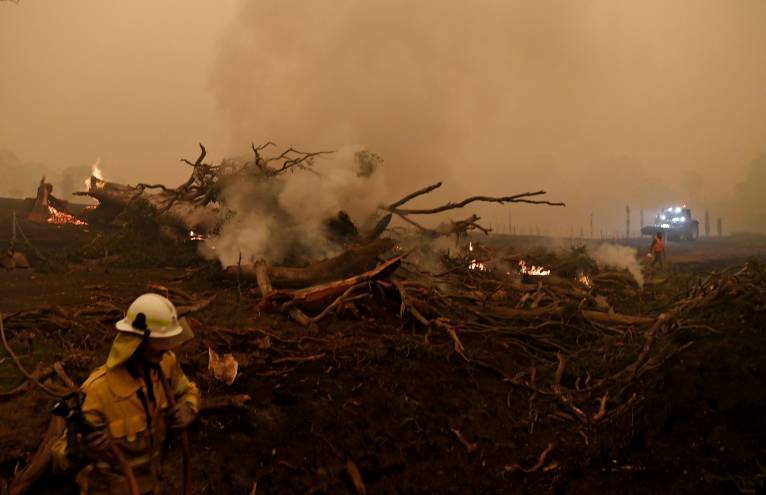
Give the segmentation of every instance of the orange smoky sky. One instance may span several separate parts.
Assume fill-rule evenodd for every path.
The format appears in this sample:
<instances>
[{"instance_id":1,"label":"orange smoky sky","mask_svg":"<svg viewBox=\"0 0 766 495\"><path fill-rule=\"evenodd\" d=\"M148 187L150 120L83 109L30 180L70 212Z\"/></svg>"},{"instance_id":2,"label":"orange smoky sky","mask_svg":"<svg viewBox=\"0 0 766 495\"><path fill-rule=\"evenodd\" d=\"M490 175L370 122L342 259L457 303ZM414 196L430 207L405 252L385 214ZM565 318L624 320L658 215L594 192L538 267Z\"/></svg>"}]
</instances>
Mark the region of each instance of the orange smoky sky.
<instances>
[{"instance_id":1,"label":"orange smoky sky","mask_svg":"<svg viewBox=\"0 0 766 495\"><path fill-rule=\"evenodd\" d=\"M597 230L623 230L625 204L650 216L658 206L684 200L701 216L703 208L726 217L731 228L766 228L744 221L746 211L766 215L766 203L759 194L742 193L742 185L759 177L757 158L766 148L766 2L758 0L614 1L369 0L113 1L79 0L50 2L23 0L17 5L0 1L0 147L54 169L91 162L99 155L105 175L131 181L179 183L188 172L177 159L196 157L198 140L207 144L212 159L247 154L251 142L275 141L281 145L310 149L335 149L347 144L364 145L382 156L390 198L443 179L446 190L432 201L477 193L498 195L541 189L569 205L564 209L519 206L510 209L514 225L562 234L585 227L592 211ZM487 223L506 224L509 208L489 205L474 208Z\"/></svg>"}]
</instances>

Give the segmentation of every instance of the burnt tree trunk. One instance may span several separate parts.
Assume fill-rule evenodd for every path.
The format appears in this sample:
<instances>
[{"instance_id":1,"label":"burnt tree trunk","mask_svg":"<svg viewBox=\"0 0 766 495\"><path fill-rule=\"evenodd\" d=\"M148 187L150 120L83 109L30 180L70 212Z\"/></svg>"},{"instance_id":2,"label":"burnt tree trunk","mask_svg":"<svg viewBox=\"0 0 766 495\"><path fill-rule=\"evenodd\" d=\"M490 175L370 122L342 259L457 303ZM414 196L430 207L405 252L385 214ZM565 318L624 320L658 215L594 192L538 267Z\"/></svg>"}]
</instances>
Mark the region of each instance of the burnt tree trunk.
<instances>
[{"instance_id":1,"label":"burnt tree trunk","mask_svg":"<svg viewBox=\"0 0 766 495\"><path fill-rule=\"evenodd\" d=\"M82 194L93 197L103 204L124 207L134 201L142 201L149 205L157 214L156 219L158 223L171 226L188 231L192 230L198 233L206 234L212 232L220 221L219 209L210 205L201 206L182 199L175 199L175 190L163 190L156 192L149 192L142 188L108 182L91 176L89 190Z\"/></svg>"},{"instance_id":2,"label":"burnt tree trunk","mask_svg":"<svg viewBox=\"0 0 766 495\"><path fill-rule=\"evenodd\" d=\"M346 278L364 272L377 266L380 256L393 248L394 242L389 239L380 239L356 248L352 248L335 257L324 260L302 267L268 266L268 276L272 284L276 287L290 288L306 287ZM226 272L229 276L236 277L238 272L242 277L254 280L258 278L255 264L244 264L240 266L235 265L227 267Z\"/></svg>"}]
</instances>

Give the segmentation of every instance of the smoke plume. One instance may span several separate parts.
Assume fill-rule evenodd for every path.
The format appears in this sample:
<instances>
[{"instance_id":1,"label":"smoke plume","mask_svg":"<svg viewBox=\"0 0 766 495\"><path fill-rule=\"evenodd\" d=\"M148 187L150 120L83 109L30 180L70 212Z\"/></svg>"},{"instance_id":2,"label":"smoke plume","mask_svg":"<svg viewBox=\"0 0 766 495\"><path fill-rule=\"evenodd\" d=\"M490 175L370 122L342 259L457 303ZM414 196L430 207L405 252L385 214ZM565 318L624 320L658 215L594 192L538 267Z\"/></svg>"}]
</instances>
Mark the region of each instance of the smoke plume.
<instances>
[{"instance_id":1,"label":"smoke plume","mask_svg":"<svg viewBox=\"0 0 766 495\"><path fill-rule=\"evenodd\" d=\"M642 271L637 259L637 250L631 247L607 243L603 243L597 247L593 253L593 258L600 267L612 267L626 269L633 277L639 286L643 288L644 280Z\"/></svg>"},{"instance_id":2,"label":"smoke plume","mask_svg":"<svg viewBox=\"0 0 766 495\"><path fill-rule=\"evenodd\" d=\"M325 221L343 210L351 217L357 226L365 226L375 213L385 194L385 179L382 166L372 166L364 158L363 149L357 146L347 146L332 155L317 159L311 168L288 172L277 177L236 181L223 191L223 203L231 214L218 236L207 241L202 249L208 257L217 257L224 266L237 264L240 259L246 264L261 257L274 263L320 258L334 254L338 248L326 239Z\"/></svg>"},{"instance_id":3,"label":"smoke plume","mask_svg":"<svg viewBox=\"0 0 766 495\"><path fill-rule=\"evenodd\" d=\"M632 205L632 234L637 230L639 209L652 212L663 205L685 202L698 213L743 177L741 167L766 145L765 99L766 67L756 46L766 46L766 3L750 2L735 9L714 0L697 1L691 16L687 4L652 0L636 3L595 0L586 7L569 2L401 0L336 1L294 0L241 1L239 11L224 35L209 83L234 144L264 139L316 149L348 142L363 143L382 155L392 169L390 189L393 198L442 179L446 186L429 197L433 202L476 193L497 195L545 188L554 199L567 202L567 209L513 205L513 223L523 228L540 227L554 235L587 229L593 213L594 235L624 232L626 204ZM492 205L472 205L471 209L496 227L509 223L507 209Z\"/></svg>"}]
</instances>

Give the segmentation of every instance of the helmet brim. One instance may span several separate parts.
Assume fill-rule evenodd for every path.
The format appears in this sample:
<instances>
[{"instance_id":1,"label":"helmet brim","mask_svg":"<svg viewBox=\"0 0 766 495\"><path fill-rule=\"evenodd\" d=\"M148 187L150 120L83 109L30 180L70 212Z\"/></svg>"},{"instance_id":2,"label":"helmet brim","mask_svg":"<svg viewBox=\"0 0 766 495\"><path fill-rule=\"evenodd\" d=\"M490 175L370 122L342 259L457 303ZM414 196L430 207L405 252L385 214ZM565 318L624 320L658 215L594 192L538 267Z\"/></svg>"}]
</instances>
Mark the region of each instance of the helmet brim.
<instances>
[{"instance_id":1,"label":"helmet brim","mask_svg":"<svg viewBox=\"0 0 766 495\"><path fill-rule=\"evenodd\" d=\"M172 335L165 334L160 337L156 337L150 333L149 340L154 346L169 350L176 348L194 338L194 334L186 319L181 317L178 321L177 332L175 328Z\"/></svg>"}]
</instances>

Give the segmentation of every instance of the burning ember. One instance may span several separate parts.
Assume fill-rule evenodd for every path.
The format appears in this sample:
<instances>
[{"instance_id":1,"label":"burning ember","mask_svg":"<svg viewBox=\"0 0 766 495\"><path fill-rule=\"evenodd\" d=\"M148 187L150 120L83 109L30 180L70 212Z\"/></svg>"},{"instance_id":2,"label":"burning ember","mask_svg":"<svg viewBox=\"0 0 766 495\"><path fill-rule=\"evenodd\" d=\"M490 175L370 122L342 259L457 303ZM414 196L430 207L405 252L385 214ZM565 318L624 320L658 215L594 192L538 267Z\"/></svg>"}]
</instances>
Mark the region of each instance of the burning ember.
<instances>
[{"instance_id":1,"label":"burning ember","mask_svg":"<svg viewBox=\"0 0 766 495\"><path fill-rule=\"evenodd\" d=\"M194 232L195 231L191 230L189 232L189 240L194 241L202 241L208 239L206 238L208 237L203 234Z\"/></svg>"},{"instance_id":2,"label":"burning ember","mask_svg":"<svg viewBox=\"0 0 766 495\"><path fill-rule=\"evenodd\" d=\"M96 161L92 164L91 169L91 173L89 177L84 181L84 183L86 190L90 190L91 181L91 177L95 177L102 180L104 179L103 174L99 166L100 164L100 157L97 157Z\"/></svg>"},{"instance_id":3,"label":"burning ember","mask_svg":"<svg viewBox=\"0 0 766 495\"><path fill-rule=\"evenodd\" d=\"M472 270L485 271L489 271L487 267L482 263L475 260L472 260L469 264L468 268Z\"/></svg>"},{"instance_id":4,"label":"burning ember","mask_svg":"<svg viewBox=\"0 0 766 495\"><path fill-rule=\"evenodd\" d=\"M583 273L580 273L576 279L577 281L583 285L588 288L592 288L592 282L589 276Z\"/></svg>"},{"instance_id":5,"label":"burning ember","mask_svg":"<svg viewBox=\"0 0 766 495\"><path fill-rule=\"evenodd\" d=\"M484 271L489 271L489 269L482 263L477 261L476 259L472 259L467 267L471 270ZM469 252L473 253L474 249L472 244L473 243L469 241Z\"/></svg>"},{"instance_id":6,"label":"burning ember","mask_svg":"<svg viewBox=\"0 0 766 495\"><path fill-rule=\"evenodd\" d=\"M83 225L87 225L87 222L80 220L69 214L60 211L50 205L48 205L49 216L47 220L48 223L62 225L60 224Z\"/></svg>"},{"instance_id":7,"label":"burning ember","mask_svg":"<svg viewBox=\"0 0 766 495\"><path fill-rule=\"evenodd\" d=\"M519 260L518 264L520 273L529 275L534 276L547 276L551 274L551 270L545 268L541 266L527 266L525 260Z\"/></svg>"}]
</instances>

